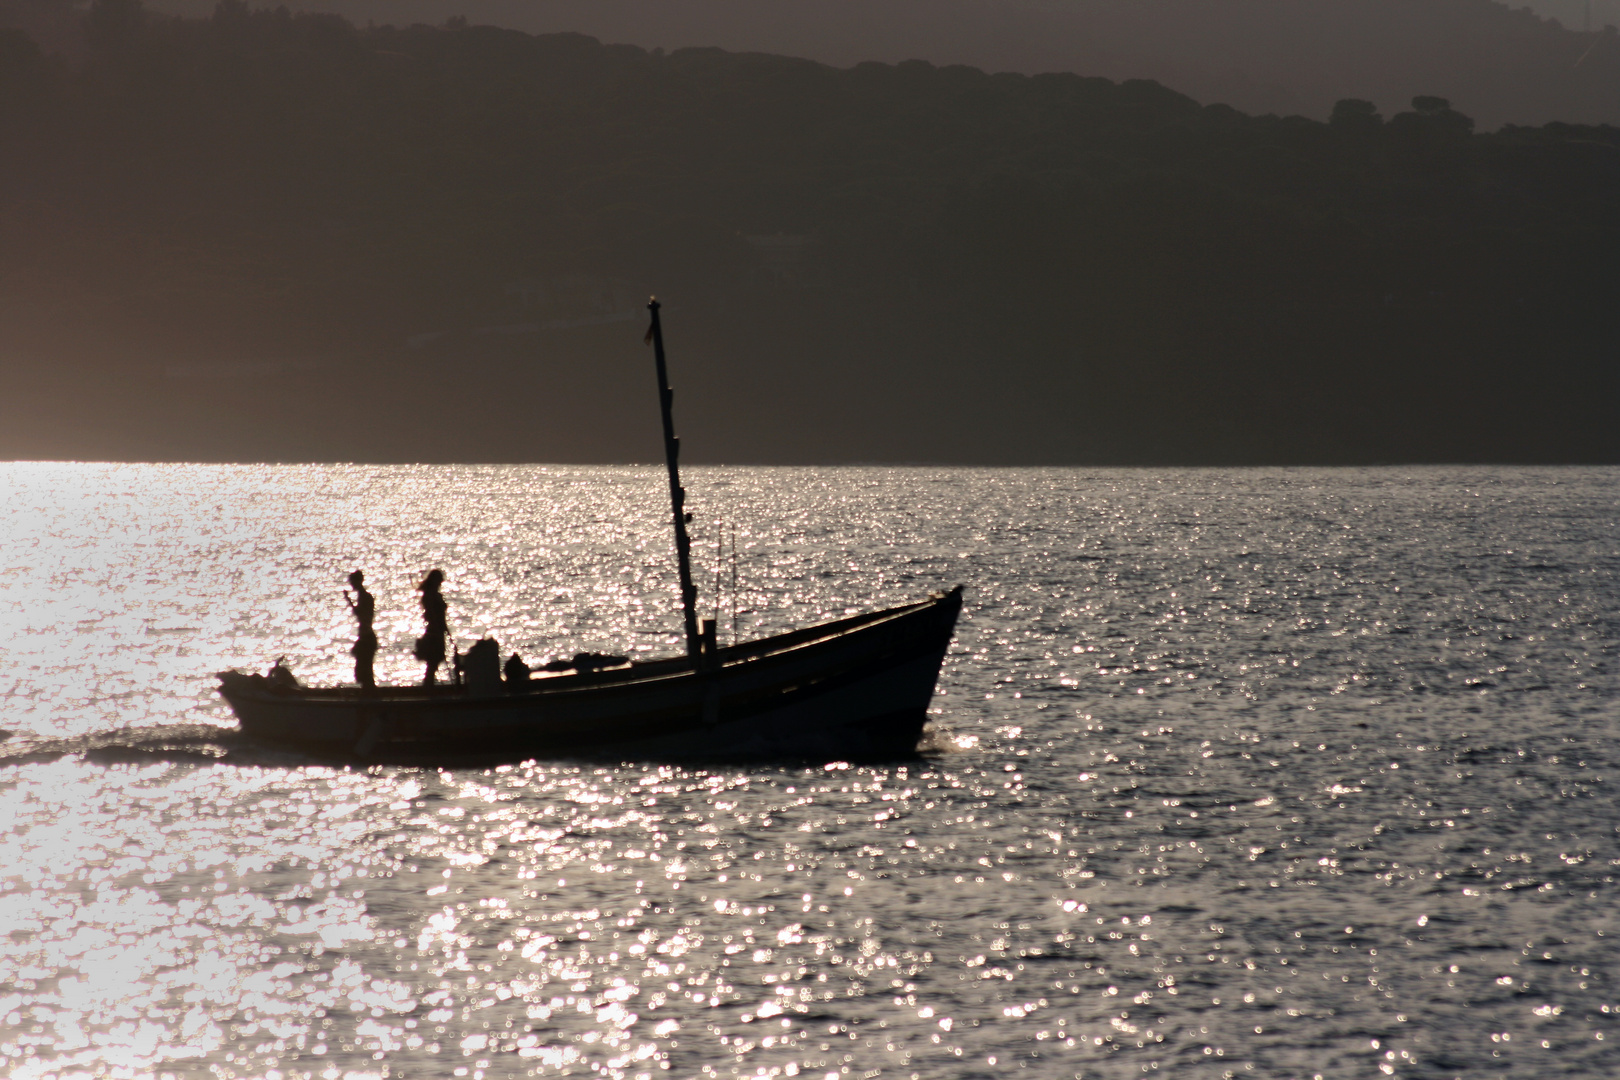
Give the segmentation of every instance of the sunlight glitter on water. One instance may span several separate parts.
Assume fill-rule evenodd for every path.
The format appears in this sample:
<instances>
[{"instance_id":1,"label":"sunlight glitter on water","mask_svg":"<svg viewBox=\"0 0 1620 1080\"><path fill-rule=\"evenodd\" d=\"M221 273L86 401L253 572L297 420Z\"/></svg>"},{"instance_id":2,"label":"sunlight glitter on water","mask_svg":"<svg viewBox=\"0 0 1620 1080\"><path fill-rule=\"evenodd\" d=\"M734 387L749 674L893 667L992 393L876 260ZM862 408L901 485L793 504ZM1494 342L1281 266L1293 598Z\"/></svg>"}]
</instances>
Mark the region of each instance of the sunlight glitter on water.
<instances>
[{"instance_id":1,"label":"sunlight glitter on water","mask_svg":"<svg viewBox=\"0 0 1620 1080\"><path fill-rule=\"evenodd\" d=\"M882 766L677 767L655 763L530 763L488 770L333 769L230 742L210 673L284 656L310 682L344 681L351 624L339 590L358 565L379 597L380 674L413 679L414 583L432 565L446 569L453 624L462 643L487 630L535 659L582 649L665 651L678 630L661 474L653 469L6 465L4 723L0 799L0 1071L12 1077L698 1076L1580 1076L1613 1072L1614 941L1616 648L1620 603L1615 470L1120 471L1038 470L693 470L700 580L713 586L716 540L737 530L739 595L719 612L747 637L968 583L970 603L945 670L928 754ZM183 724L150 741L128 730Z\"/></svg>"}]
</instances>

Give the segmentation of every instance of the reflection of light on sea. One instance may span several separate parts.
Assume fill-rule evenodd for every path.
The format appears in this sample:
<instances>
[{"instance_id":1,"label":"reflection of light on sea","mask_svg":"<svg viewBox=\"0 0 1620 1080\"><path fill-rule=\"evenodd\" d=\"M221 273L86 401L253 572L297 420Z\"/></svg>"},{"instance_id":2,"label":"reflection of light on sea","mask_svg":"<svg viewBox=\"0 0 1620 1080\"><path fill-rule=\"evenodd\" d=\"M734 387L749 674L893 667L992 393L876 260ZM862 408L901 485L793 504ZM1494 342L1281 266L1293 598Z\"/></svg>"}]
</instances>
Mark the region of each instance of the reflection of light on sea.
<instances>
[{"instance_id":1,"label":"reflection of light on sea","mask_svg":"<svg viewBox=\"0 0 1620 1080\"><path fill-rule=\"evenodd\" d=\"M368 941L374 934L362 897L376 860L361 847L348 862L330 863L331 846L360 842L368 829L358 815L390 794L356 778L332 773L332 794L356 800L319 807L279 772L201 770L162 778L162 770L142 770L152 782L138 783L140 814L110 816L103 800L72 798L90 778L68 761L26 767L43 788L68 797L46 801L17 787L0 795L0 815L15 825L6 853L7 889L0 893L0 917L21 947L7 957L12 974L30 991L31 1014L54 1029L58 1057L48 1063L14 1065L8 1076L45 1076L92 1063L135 1069L212 1054L232 1038L254 1037L279 1051L312 1049L324 1014L339 1005L398 1016L414 1008L409 985L368 977L357 960L341 958L328 972L312 971L306 957ZM236 844L245 798L271 843L247 851ZM54 877L64 864L76 869L70 880Z\"/></svg>"},{"instance_id":2,"label":"reflection of light on sea","mask_svg":"<svg viewBox=\"0 0 1620 1080\"><path fill-rule=\"evenodd\" d=\"M352 624L337 592L358 565L379 597L380 673L411 680L419 575L441 565L459 641L487 630L531 658L588 648L666 648L677 625L661 474L655 469L0 465L10 518L0 586L5 711L0 794L0 1070L6 1077L382 1077L967 1075L1310 1075L1326 1059L1377 1075L1421 1075L1424 1060L1497 1076L1605 1075L1612 1038L1599 973L1614 966L1609 868L1619 856L1603 776L1614 772L1605 711L1615 688L1601 628L1614 620L1611 472L1496 473L1486 508L1445 474L1026 470L693 470L696 525L711 584L716 518L738 529L740 598L721 602L750 636L968 581L970 604L941 685L930 752L915 762L724 767L532 763L476 772L311 767L297 758L76 754L115 727L225 718L207 674L284 655L303 678L345 680ZM48 735L68 756L5 755Z\"/></svg>"}]
</instances>

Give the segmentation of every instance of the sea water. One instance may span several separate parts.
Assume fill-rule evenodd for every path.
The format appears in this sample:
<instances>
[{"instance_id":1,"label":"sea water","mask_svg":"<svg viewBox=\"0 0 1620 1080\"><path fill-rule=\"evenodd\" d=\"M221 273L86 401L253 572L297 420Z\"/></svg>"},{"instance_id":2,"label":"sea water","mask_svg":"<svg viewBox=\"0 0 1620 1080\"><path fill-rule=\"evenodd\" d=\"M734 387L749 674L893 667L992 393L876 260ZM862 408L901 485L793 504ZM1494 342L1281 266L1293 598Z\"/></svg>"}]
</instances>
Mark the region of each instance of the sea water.
<instances>
[{"instance_id":1,"label":"sea water","mask_svg":"<svg viewBox=\"0 0 1620 1080\"><path fill-rule=\"evenodd\" d=\"M696 767L654 762L531 761L493 769L335 768L242 743L214 691L214 671L285 663L312 684L352 679L344 578L359 567L378 600L379 678L413 682L418 579L439 566L458 643L489 634L533 661L588 650L652 656L676 650L680 626L660 468L66 465L0 465L5 507L0 607L0 1075L11 1077L817 1077L1602 1077L1620 1074L1619 470L1447 468L1335 470L690 469L697 578L722 640L766 634L965 585L967 601L918 757L876 765L816 761Z\"/></svg>"}]
</instances>

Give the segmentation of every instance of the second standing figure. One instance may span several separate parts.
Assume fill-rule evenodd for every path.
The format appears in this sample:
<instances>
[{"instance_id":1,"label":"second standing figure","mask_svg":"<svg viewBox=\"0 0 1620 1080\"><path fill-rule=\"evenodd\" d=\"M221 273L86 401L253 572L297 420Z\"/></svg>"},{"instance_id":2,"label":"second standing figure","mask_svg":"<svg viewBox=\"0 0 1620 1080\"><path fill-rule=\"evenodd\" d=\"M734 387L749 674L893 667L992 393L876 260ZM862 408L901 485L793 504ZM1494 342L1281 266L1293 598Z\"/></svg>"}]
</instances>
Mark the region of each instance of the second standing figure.
<instances>
[{"instance_id":1,"label":"second standing figure","mask_svg":"<svg viewBox=\"0 0 1620 1080\"><path fill-rule=\"evenodd\" d=\"M427 664L422 685L430 686L435 684L437 670L446 658L445 640L448 634L447 605L440 591L444 578L442 571L433 568L424 578L418 587L420 593L425 626L424 634L416 640L413 652L415 658Z\"/></svg>"}]
</instances>

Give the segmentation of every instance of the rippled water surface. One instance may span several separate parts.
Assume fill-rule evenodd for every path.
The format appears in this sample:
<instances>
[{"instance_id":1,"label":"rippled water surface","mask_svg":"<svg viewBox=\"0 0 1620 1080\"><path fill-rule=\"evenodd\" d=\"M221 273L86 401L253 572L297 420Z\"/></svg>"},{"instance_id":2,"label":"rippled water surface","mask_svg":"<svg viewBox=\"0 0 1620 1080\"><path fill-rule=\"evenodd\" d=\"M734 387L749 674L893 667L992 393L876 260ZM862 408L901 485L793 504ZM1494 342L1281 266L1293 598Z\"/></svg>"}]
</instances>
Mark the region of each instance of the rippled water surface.
<instances>
[{"instance_id":1,"label":"rippled water surface","mask_svg":"<svg viewBox=\"0 0 1620 1080\"><path fill-rule=\"evenodd\" d=\"M4 464L0 782L0 1076L37 1077L898 1077L1605 1077L1620 1074L1616 654L1620 612L1620 470L1439 469L1194 471L693 469L700 579L727 635L765 633L966 583L969 604L942 676L929 748L912 761L742 767L536 762L489 770L335 769L256 749L230 734L210 673L285 657L306 681L348 677L344 575L362 566L379 601L380 676L413 679L414 581L432 565L445 569L452 626L463 645L486 631L527 655L672 650L678 629L661 471L641 468L112 466Z\"/></svg>"}]
</instances>

